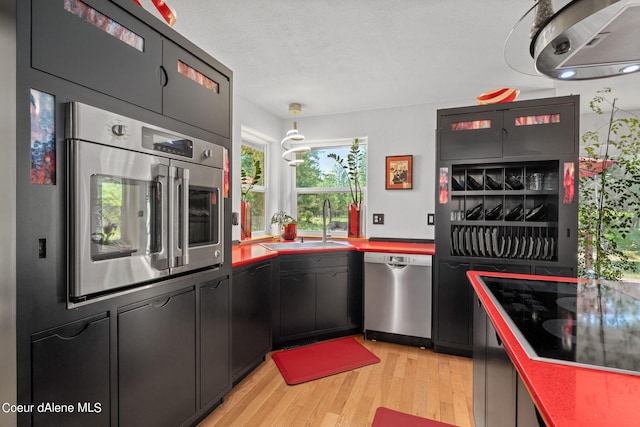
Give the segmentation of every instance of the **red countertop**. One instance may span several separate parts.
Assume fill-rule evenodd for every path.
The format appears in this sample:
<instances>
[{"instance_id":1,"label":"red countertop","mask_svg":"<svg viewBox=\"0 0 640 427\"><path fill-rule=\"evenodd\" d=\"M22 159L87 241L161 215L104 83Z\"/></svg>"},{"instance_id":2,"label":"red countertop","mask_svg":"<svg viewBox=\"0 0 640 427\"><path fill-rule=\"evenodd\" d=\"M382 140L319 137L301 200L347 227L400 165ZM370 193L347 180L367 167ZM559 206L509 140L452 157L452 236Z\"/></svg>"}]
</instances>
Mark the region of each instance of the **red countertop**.
<instances>
[{"instance_id":1,"label":"red countertop","mask_svg":"<svg viewBox=\"0 0 640 427\"><path fill-rule=\"evenodd\" d=\"M234 245L232 248L232 267L237 267L259 261L275 257L279 254L278 253L268 249L257 243L250 244L244 244Z\"/></svg>"},{"instance_id":2,"label":"red countertop","mask_svg":"<svg viewBox=\"0 0 640 427\"><path fill-rule=\"evenodd\" d=\"M352 240L346 242L350 245L343 248L322 248L324 249L312 248L303 250L285 251L287 250L275 251L267 249L258 242L254 243L243 243L233 246L232 251L232 266L237 267L277 256L279 254L319 252L331 252L349 250L356 250L362 252L374 252L397 253L435 255L435 244L414 243L392 242L372 242L364 240Z\"/></svg>"},{"instance_id":3,"label":"red countertop","mask_svg":"<svg viewBox=\"0 0 640 427\"><path fill-rule=\"evenodd\" d=\"M599 427L640 426L640 376L540 361L530 359L489 296L486 289L478 280L478 276L521 278L539 280L541 276L535 276L501 273L493 273L468 271L467 275L503 343L508 354L536 404L548 427ZM546 277L542 280L577 282L578 279Z\"/></svg>"}]
</instances>

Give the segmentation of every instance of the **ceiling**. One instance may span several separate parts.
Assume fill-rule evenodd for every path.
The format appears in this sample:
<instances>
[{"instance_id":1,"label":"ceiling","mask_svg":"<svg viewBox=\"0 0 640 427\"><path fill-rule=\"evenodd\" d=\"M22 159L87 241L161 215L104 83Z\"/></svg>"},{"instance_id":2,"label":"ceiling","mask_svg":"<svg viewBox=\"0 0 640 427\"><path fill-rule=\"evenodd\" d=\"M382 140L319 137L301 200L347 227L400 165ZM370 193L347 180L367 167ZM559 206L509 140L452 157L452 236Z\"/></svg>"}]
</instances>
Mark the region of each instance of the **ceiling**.
<instances>
[{"instance_id":1,"label":"ceiling","mask_svg":"<svg viewBox=\"0 0 640 427\"><path fill-rule=\"evenodd\" d=\"M615 93L625 100L624 108L640 108L640 73L612 79L575 82L557 82L544 77L527 75L512 70L504 61L503 46L512 27L533 4L533 0L458 0L452 1L422 0L166 0L177 12L176 30L234 71L234 92L278 117L289 118L288 103L302 103L302 117L422 104L449 106L472 105L480 93L503 87L512 87L521 90L521 99L548 95L547 90L556 88L560 95L576 93L582 94L583 110L596 91L605 86L616 88ZM155 13L149 0L142 0L146 9Z\"/></svg>"}]
</instances>

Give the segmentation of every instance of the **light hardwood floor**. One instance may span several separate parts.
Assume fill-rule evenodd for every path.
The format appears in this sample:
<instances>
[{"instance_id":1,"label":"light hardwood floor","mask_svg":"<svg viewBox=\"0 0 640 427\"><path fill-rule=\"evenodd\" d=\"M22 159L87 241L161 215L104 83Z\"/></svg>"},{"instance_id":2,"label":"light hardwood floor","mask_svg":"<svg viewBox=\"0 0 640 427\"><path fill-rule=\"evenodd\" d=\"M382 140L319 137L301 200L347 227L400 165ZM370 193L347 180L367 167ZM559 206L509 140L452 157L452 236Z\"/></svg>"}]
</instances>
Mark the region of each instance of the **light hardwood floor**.
<instances>
[{"instance_id":1,"label":"light hardwood floor","mask_svg":"<svg viewBox=\"0 0 640 427\"><path fill-rule=\"evenodd\" d=\"M198 427L257 426L275 426L279 427L314 426L328 427L339 426L367 427L371 425L376 408L380 406L463 427L473 427L472 400L472 360L401 345L381 342L365 341L362 335L356 335L356 339L380 358L380 363L294 386L286 385L269 353L267 360L230 392L224 403L200 423Z\"/></svg>"}]
</instances>

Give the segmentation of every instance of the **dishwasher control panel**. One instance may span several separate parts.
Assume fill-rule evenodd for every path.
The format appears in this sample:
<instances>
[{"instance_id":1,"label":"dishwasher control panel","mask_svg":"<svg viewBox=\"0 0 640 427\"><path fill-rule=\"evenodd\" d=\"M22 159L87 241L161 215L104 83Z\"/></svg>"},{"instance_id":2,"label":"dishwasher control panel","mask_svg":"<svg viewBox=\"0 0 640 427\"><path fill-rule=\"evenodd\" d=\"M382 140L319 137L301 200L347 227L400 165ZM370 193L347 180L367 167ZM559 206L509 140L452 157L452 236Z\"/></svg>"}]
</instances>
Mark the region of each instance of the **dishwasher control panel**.
<instances>
[{"instance_id":1,"label":"dishwasher control panel","mask_svg":"<svg viewBox=\"0 0 640 427\"><path fill-rule=\"evenodd\" d=\"M364 263L376 263L394 265L407 265L430 266L432 265L432 255L410 254L384 253L365 252L364 257Z\"/></svg>"}]
</instances>

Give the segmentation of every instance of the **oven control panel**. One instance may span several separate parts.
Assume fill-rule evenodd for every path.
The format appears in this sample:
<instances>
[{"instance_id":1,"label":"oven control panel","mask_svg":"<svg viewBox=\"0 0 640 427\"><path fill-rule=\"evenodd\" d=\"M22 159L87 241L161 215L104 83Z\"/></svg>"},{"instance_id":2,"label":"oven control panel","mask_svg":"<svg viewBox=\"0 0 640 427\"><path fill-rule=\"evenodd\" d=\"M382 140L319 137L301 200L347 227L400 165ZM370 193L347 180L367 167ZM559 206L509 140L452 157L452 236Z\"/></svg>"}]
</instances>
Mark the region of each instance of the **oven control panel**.
<instances>
[{"instance_id":1,"label":"oven control panel","mask_svg":"<svg viewBox=\"0 0 640 427\"><path fill-rule=\"evenodd\" d=\"M70 102L67 107L66 138L74 140L80 140L155 155L189 161L203 165L222 169L224 165L224 147L212 141L208 141L188 136L115 113L77 102Z\"/></svg>"}]
</instances>

